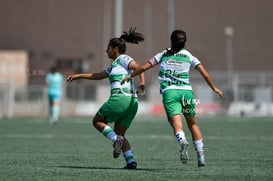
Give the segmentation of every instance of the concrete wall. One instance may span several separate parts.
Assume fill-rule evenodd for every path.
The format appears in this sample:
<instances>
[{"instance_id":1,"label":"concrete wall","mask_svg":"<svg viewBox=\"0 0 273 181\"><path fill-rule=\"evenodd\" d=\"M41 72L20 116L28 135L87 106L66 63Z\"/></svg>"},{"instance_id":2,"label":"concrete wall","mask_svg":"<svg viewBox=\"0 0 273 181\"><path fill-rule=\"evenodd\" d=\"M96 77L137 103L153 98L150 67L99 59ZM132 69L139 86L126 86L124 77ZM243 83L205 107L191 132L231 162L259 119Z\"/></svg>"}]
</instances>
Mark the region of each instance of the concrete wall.
<instances>
[{"instance_id":1,"label":"concrete wall","mask_svg":"<svg viewBox=\"0 0 273 181\"><path fill-rule=\"evenodd\" d=\"M29 52L30 64L31 71L46 71L57 59L67 57L77 60L86 60L90 65L89 71L93 72L102 70L109 62L105 50L108 40L114 36L114 1L104 0L41 0L37 1L31 0L2 0L0 8L0 49L25 50ZM273 34L272 11L273 1L267 0L249 0L245 1L231 0L174 0L174 28L184 29L188 34L188 41L187 46L202 62L210 70L217 70L225 72L227 68L226 55L226 37L223 29L228 26L234 27L233 48L233 67L235 71L255 70L260 71L273 71L273 66L271 59L273 55ZM168 10L168 0L124 0L123 25L123 30L127 30L132 26L136 26L138 31L144 34L145 42L138 45L128 44L127 53L136 59L139 63L143 63L156 53L169 46L169 18L171 14ZM44 77L40 75L31 75L29 84L43 84ZM150 82L157 72L155 69L147 72L147 81Z\"/></svg>"}]
</instances>

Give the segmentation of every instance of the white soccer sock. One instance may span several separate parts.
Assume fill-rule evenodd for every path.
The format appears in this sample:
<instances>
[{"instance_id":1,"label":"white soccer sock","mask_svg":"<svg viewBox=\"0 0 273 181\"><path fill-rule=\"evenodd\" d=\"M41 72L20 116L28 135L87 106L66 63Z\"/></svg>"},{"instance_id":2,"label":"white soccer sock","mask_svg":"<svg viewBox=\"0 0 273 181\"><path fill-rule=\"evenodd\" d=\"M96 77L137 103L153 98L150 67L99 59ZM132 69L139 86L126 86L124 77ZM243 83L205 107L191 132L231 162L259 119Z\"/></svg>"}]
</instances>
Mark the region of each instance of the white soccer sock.
<instances>
[{"instance_id":1,"label":"white soccer sock","mask_svg":"<svg viewBox=\"0 0 273 181\"><path fill-rule=\"evenodd\" d=\"M117 139L117 135L110 126L105 126L102 132L102 134L113 142L115 142Z\"/></svg>"},{"instance_id":2,"label":"white soccer sock","mask_svg":"<svg viewBox=\"0 0 273 181\"><path fill-rule=\"evenodd\" d=\"M52 112L52 117L54 121L57 121L59 117L59 113L60 109L59 105L53 105Z\"/></svg>"},{"instance_id":3,"label":"white soccer sock","mask_svg":"<svg viewBox=\"0 0 273 181\"><path fill-rule=\"evenodd\" d=\"M183 131L180 131L176 133L175 136L176 139L179 144L180 145L181 145L186 141L185 134Z\"/></svg>"},{"instance_id":4,"label":"white soccer sock","mask_svg":"<svg viewBox=\"0 0 273 181\"><path fill-rule=\"evenodd\" d=\"M198 156L202 156L204 151L204 147L203 140L201 139L199 140L197 140L193 141L194 146L196 151L198 155Z\"/></svg>"},{"instance_id":5,"label":"white soccer sock","mask_svg":"<svg viewBox=\"0 0 273 181\"><path fill-rule=\"evenodd\" d=\"M49 124L53 124L53 106L50 106L48 112L48 122Z\"/></svg>"}]
</instances>

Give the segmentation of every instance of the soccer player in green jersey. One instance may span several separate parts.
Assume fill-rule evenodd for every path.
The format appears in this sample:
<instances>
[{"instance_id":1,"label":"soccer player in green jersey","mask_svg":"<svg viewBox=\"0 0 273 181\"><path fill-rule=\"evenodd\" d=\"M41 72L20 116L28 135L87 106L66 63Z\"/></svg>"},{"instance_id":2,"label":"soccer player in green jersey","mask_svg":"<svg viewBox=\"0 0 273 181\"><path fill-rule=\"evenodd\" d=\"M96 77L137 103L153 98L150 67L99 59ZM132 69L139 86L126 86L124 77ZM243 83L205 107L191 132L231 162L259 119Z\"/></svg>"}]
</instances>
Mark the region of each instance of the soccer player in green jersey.
<instances>
[{"instance_id":1,"label":"soccer player in green jersey","mask_svg":"<svg viewBox=\"0 0 273 181\"><path fill-rule=\"evenodd\" d=\"M181 30L174 30L171 35L171 47L157 54L146 63L138 68L127 77L123 79L122 83L124 83L133 77L159 64L160 65L158 78L160 85L160 91L162 95L162 100L167 117L177 141L181 147L180 154L180 159L182 163L187 163L188 157L188 148L189 144L183 131L182 120L181 114L183 114L186 120L189 129L191 133L194 146L197 153L198 163L198 167L205 166L203 137L197 124L195 116L196 115L195 106L196 102L189 79L190 66L198 70L212 90L221 97L223 96L222 91L216 87L211 77L204 67L197 58L192 55L189 51L185 49L186 37L186 33Z\"/></svg>"},{"instance_id":2,"label":"soccer player in green jersey","mask_svg":"<svg viewBox=\"0 0 273 181\"><path fill-rule=\"evenodd\" d=\"M126 130L129 128L138 110L138 106L137 91L143 92L145 83L144 74L140 74L140 83L136 92L133 81L131 80L122 85L121 84L122 79L132 73L139 66L133 58L125 54L126 50L126 46L125 42L128 42L136 44L144 40L142 35L131 28L129 32L125 32L118 38L113 38L110 40L106 51L109 57L112 61L110 66L103 71L97 73L79 74L69 75L66 80L70 82L76 79L82 79L99 80L109 78L111 89L111 94L109 98L99 109L93 120L93 124L96 129L113 142L114 151L113 152L113 157L117 158L123 151L123 155L126 161L125 169L136 169L137 165L130 145L125 135ZM107 124L114 122L114 130Z\"/></svg>"}]
</instances>

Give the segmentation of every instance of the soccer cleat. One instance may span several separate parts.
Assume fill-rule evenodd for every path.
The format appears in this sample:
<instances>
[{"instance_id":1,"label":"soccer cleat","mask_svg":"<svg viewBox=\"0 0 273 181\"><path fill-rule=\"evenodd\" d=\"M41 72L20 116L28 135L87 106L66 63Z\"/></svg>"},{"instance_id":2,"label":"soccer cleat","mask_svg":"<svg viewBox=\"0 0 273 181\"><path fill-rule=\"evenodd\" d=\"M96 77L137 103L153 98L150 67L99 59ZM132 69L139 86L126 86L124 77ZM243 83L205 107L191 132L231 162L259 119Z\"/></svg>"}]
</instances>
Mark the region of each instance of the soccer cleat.
<instances>
[{"instance_id":1,"label":"soccer cleat","mask_svg":"<svg viewBox=\"0 0 273 181\"><path fill-rule=\"evenodd\" d=\"M189 144L186 140L183 144L182 142L180 153L180 159L183 164L186 164L188 159L189 159L188 154L188 150Z\"/></svg>"},{"instance_id":2,"label":"soccer cleat","mask_svg":"<svg viewBox=\"0 0 273 181\"><path fill-rule=\"evenodd\" d=\"M198 167L202 167L206 165L204 157L204 155L203 155L199 157L198 158Z\"/></svg>"},{"instance_id":3,"label":"soccer cleat","mask_svg":"<svg viewBox=\"0 0 273 181\"><path fill-rule=\"evenodd\" d=\"M122 151L122 147L124 138L123 136L119 136L118 134L117 139L114 143L113 146L114 147L113 156L114 158L118 158Z\"/></svg>"},{"instance_id":4,"label":"soccer cleat","mask_svg":"<svg viewBox=\"0 0 273 181\"><path fill-rule=\"evenodd\" d=\"M137 167L137 163L134 161L130 163L126 163L128 164L125 166L124 165L124 169L136 169Z\"/></svg>"}]
</instances>

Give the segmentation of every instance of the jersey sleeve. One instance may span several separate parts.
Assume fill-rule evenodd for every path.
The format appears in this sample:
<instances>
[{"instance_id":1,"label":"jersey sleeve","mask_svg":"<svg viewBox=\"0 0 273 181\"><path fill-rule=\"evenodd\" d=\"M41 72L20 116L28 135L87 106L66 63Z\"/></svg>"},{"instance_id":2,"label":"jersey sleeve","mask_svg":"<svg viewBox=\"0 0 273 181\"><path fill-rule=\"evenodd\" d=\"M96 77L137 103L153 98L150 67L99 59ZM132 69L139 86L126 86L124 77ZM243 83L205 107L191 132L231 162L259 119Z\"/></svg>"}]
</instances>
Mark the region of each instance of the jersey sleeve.
<instances>
[{"instance_id":1,"label":"jersey sleeve","mask_svg":"<svg viewBox=\"0 0 273 181\"><path fill-rule=\"evenodd\" d=\"M133 59L133 58L127 55L124 55L120 57L121 64L123 67L128 68L128 67L130 63Z\"/></svg>"},{"instance_id":2,"label":"jersey sleeve","mask_svg":"<svg viewBox=\"0 0 273 181\"><path fill-rule=\"evenodd\" d=\"M149 60L148 59L148 63L149 63L153 66L154 66L160 63L161 58L165 52L164 50L163 52L161 52L157 54Z\"/></svg>"},{"instance_id":3,"label":"jersey sleeve","mask_svg":"<svg viewBox=\"0 0 273 181\"><path fill-rule=\"evenodd\" d=\"M191 67L196 68L197 65L201 64L201 63L197 57L196 59L196 57L191 55L190 60L191 58Z\"/></svg>"},{"instance_id":4,"label":"jersey sleeve","mask_svg":"<svg viewBox=\"0 0 273 181\"><path fill-rule=\"evenodd\" d=\"M104 71L107 75L109 75L112 69L111 67L107 67Z\"/></svg>"}]
</instances>

